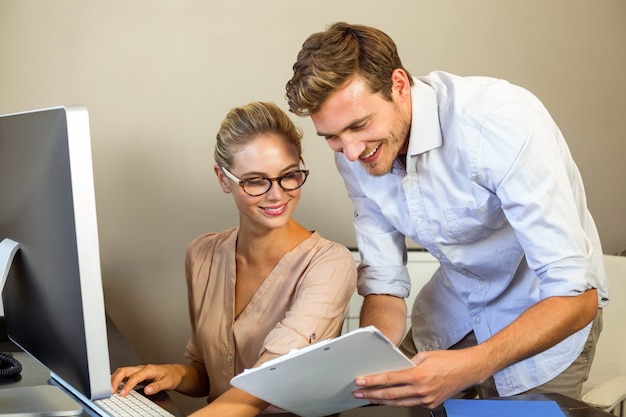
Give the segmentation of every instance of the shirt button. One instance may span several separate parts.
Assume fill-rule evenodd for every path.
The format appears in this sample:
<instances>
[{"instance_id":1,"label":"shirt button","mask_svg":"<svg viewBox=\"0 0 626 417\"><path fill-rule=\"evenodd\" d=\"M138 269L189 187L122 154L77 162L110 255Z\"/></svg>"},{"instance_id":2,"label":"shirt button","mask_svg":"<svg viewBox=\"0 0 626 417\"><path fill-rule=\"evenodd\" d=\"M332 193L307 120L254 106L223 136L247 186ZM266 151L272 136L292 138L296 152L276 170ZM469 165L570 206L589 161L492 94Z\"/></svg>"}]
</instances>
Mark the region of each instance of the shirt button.
<instances>
[{"instance_id":1,"label":"shirt button","mask_svg":"<svg viewBox=\"0 0 626 417\"><path fill-rule=\"evenodd\" d=\"M484 283L480 283L482 284L479 284L479 289L482 290L485 288L485 284Z\"/></svg>"},{"instance_id":2,"label":"shirt button","mask_svg":"<svg viewBox=\"0 0 626 417\"><path fill-rule=\"evenodd\" d=\"M480 324L481 322L482 321L480 316L476 316L474 319L474 321L476 324Z\"/></svg>"},{"instance_id":3,"label":"shirt button","mask_svg":"<svg viewBox=\"0 0 626 417\"><path fill-rule=\"evenodd\" d=\"M233 361L233 357L229 355L227 358L228 363L232 363Z\"/></svg>"},{"instance_id":4,"label":"shirt button","mask_svg":"<svg viewBox=\"0 0 626 417\"><path fill-rule=\"evenodd\" d=\"M442 255L441 253L435 253L434 256L439 259L443 256Z\"/></svg>"},{"instance_id":5,"label":"shirt button","mask_svg":"<svg viewBox=\"0 0 626 417\"><path fill-rule=\"evenodd\" d=\"M416 220L419 225L420 223L420 225L424 223L424 219L422 217L418 217Z\"/></svg>"}]
</instances>

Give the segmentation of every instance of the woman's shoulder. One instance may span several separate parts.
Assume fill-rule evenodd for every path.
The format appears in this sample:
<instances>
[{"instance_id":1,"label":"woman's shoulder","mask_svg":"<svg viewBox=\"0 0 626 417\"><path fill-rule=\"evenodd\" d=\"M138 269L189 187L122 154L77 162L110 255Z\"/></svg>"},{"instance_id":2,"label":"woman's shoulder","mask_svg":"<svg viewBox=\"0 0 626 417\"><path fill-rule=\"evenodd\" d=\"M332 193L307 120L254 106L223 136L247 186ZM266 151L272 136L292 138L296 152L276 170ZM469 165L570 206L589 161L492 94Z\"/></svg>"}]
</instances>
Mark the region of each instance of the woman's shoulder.
<instances>
[{"instance_id":1,"label":"woman's shoulder","mask_svg":"<svg viewBox=\"0 0 626 417\"><path fill-rule=\"evenodd\" d=\"M326 239L315 231L307 240L305 244L300 246L300 251L296 258L304 268L304 272L300 278L303 285L319 283L331 285L339 292L340 291L348 297L352 294L356 286L357 272L356 263L349 249L344 245L334 241Z\"/></svg>"},{"instance_id":2,"label":"woman's shoulder","mask_svg":"<svg viewBox=\"0 0 626 417\"><path fill-rule=\"evenodd\" d=\"M345 245L325 238L317 231L313 231L308 241L317 254L324 257L329 256L340 258L350 262L354 262L354 259L349 249Z\"/></svg>"},{"instance_id":3,"label":"woman's shoulder","mask_svg":"<svg viewBox=\"0 0 626 417\"><path fill-rule=\"evenodd\" d=\"M208 232L200 235L193 239L189 244L187 250L188 253L206 252L212 250L216 247L222 246L226 244L231 240L236 240L236 237L238 228L234 227L220 232Z\"/></svg>"}]
</instances>

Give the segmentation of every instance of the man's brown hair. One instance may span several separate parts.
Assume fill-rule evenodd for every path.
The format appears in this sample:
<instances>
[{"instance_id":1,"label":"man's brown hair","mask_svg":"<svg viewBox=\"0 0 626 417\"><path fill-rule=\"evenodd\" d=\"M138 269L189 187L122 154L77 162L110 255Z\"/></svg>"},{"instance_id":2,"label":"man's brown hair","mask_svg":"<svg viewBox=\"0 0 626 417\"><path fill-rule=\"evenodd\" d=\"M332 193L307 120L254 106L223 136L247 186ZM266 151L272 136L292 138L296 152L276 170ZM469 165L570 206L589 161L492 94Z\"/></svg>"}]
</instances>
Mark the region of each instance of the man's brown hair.
<instances>
[{"instance_id":1,"label":"man's brown hair","mask_svg":"<svg viewBox=\"0 0 626 417\"><path fill-rule=\"evenodd\" d=\"M396 68L406 71L412 86L413 81L408 71L403 67L394 42L388 35L377 29L362 25L353 25L342 22L332 24L326 31L312 34L305 41L293 67L294 76L286 85L286 95L291 112L301 116L306 116L318 111L330 94L346 85L353 76L357 74L363 78L373 93L380 92L387 100L391 100L391 75Z\"/></svg>"}]
</instances>

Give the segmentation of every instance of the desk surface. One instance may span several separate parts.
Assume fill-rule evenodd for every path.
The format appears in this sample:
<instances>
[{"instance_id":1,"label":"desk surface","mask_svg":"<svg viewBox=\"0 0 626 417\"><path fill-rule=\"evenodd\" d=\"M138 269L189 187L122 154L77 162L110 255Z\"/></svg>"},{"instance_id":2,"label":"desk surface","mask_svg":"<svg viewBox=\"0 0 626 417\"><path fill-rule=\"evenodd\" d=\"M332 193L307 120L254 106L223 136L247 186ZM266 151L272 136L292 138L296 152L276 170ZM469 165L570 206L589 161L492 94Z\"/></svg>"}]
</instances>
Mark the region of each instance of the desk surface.
<instances>
[{"instance_id":1,"label":"desk surface","mask_svg":"<svg viewBox=\"0 0 626 417\"><path fill-rule=\"evenodd\" d=\"M21 377L17 380L0 381L0 388L39 385L49 383L49 370L25 353L16 351L13 356L23 364L23 371ZM513 397L508 400L553 400L557 402L567 417L606 417L611 415L597 410L580 401L556 394L541 395L537 393ZM408 408L397 408L381 406L368 406L339 413L336 417L430 417L430 411L420 407ZM158 403L178 416L183 416L166 394L162 397L152 398ZM294 414L265 414L264 417L292 417ZM84 417L91 414L83 413Z\"/></svg>"},{"instance_id":2,"label":"desk surface","mask_svg":"<svg viewBox=\"0 0 626 417\"><path fill-rule=\"evenodd\" d=\"M44 385L50 383L50 373L48 369L29 355L8 341L2 341L0 344L0 352L10 352L22 365L22 373L17 377L4 380L0 379L0 389L18 387L25 387L37 385ZM122 366L132 365L143 363L135 351L121 334L113 322L107 318L107 327L110 359L112 370ZM167 393L160 393L149 398L176 416L184 416ZM82 416L91 416L96 415L91 411L84 411Z\"/></svg>"},{"instance_id":3,"label":"desk surface","mask_svg":"<svg viewBox=\"0 0 626 417\"><path fill-rule=\"evenodd\" d=\"M23 387L50 384L50 375L49 370L29 355L23 352L13 352L12 356L22 364L23 370L19 377L0 380L0 389L6 388ZM162 407L177 416L183 415L166 393L150 397L154 401ZM93 416L94 414L90 413L85 410L81 416ZM73 396L70 392L68 395Z\"/></svg>"},{"instance_id":4,"label":"desk surface","mask_svg":"<svg viewBox=\"0 0 626 417\"><path fill-rule=\"evenodd\" d=\"M501 400L505 401L526 400L533 401L552 400L556 402L567 417L612 417L611 414L595 409L584 402L557 394L525 394ZM332 417L431 417L431 411L421 407L405 408L396 408L384 406L366 406L337 414ZM267 414L262 417L293 417L293 414Z\"/></svg>"},{"instance_id":5,"label":"desk surface","mask_svg":"<svg viewBox=\"0 0 626 417\"><path fill-rule=\"evenodd\" d=\"M0 388L18 387L40 385L49 383L50 375L48 369L27 354L16 349L8 349L6 345L2 345L0 351L15 350L12 355L22 363L23 371L19 377L0 381ZM553 400L557 402L567 417L606 417L612 415L595 409L584 402L556 394L541 395L537 393L513 397L506 400ZM430 411L420 407L408 408L397 408L382 406L367 406L340 413L334 417L430 417ZM112 364L115 368L129 364L141 363L139 358L117 330L113 322L107 323L109 327L109 346ZM177 416L183 415L166 393L150 398ZM282 413L284 414L264 414L263 417L291 417L295 415ZM91 416L85 411L84 416Z\"/></svg>"}]
</instances>

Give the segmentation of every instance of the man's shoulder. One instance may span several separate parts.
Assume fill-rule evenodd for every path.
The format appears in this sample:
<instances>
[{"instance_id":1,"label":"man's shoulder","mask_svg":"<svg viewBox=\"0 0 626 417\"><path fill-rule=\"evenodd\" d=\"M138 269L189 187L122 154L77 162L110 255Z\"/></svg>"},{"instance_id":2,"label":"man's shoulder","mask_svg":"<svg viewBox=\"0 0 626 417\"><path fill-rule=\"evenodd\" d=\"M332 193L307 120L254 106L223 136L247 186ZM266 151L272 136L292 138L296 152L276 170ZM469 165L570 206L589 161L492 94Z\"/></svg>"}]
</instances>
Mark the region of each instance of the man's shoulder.
<instances>
[{"instance_id":1,"label":"man's shoulder","mask_svg":"<svg viewBox=\"0 0 626 417\"><path fill-rule=\"evenodd\" d=\"M486 87L495 84L503 83L510 84L507 80L495 77L483 75L460 75L440 70L436 70L422 76L416 76L414 79L433 86L448 87Z\"/></svg>"},{"instance_id":2,"label":"man's shoulder","mask_svg":"<svg viewBox=\"0 0 626 417\"><path fill-rule=\"evenodd\" d=\"M526 109L533 113L537 111L543 112L544 108L540 101L530 92L524 88L503 79L486 76L461 76L442 71L434 71L423 77L416 77L419 81L430 86L434 90L438 109L438 116L442 125L451 128L472 126L478 129L491 116L497 114L498 119L503 117L513 120L518 120L521 109Z\"/></svg>"}]
</instances>

